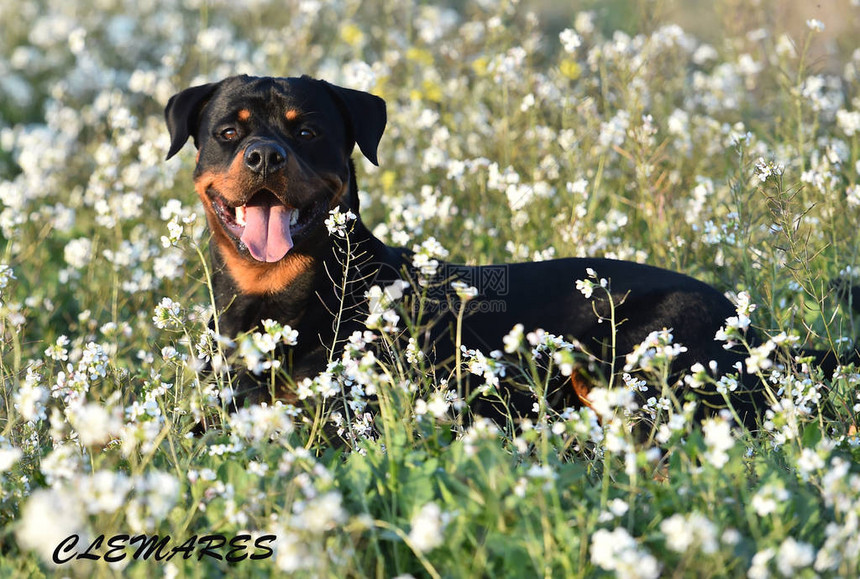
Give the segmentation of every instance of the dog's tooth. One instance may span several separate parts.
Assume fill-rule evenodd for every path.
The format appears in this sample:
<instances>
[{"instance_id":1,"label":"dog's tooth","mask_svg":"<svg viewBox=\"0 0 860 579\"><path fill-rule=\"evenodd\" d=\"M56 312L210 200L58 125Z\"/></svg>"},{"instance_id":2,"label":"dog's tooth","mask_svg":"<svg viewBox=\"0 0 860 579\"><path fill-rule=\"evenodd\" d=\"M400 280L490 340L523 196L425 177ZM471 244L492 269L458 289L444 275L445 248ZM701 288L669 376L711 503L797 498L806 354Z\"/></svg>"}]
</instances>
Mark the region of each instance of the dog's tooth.
<instances>
[{"instance_id":1,"label":"dog's tooth","mask_svg":"<svg viewBox=\"0 0 860 579\"><path fill-rule=\"evenodd\" d=\"M292 212L290 221L290 225L294 225L297 223L299 216L299 210L297 209L293 209Z\"/></svg>"},{"instance_id":2,"label":"dog's tooth","mask_svg":"<svg viewBox=\"0 0 860 579\"><path fill-rule=\"evenodd\" d=\"M244 227L246 225L245 216L245 206L240 206L235 208L236 220L237 224Z\"/></svg>"}]
</instances>

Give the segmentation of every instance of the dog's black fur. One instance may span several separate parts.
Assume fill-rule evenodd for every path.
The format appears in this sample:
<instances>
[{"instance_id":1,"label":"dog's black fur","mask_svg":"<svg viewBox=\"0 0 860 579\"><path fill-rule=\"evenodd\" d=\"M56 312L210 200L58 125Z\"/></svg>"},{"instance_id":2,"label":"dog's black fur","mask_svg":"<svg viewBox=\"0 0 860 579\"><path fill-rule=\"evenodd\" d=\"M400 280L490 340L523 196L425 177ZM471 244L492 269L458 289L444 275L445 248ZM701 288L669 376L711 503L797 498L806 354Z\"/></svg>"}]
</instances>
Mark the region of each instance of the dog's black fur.
<instances>
[{"instance_id":1,"label":"dog's black fur","mask_svg":"<svg viewBox=\"0 0 860 579\"><path fill-rule=\"evenodd\" d=\"M240 76L182 91L170 99L165 112L172 142L168 158L178 152L190 136L199 150L194 178L212 232L211 253L216 304L221 333L232 337L257 328L263 319L274 319L299 331L299 343L282 357L291 362L288 372L295 382L324 370L333 346L337 349L354 330L363 330L367 311L365 292L370 281L383 286L401 277L417 279L410 250L388 247L372 235L361 219L354 168L350 156L355 144L374 165L386 121L385 101L377 97L310 78L260 78ZM557 407L582 404L588 381L607 380L613 353L620 371L626 355L653 330L672 329L675 341L688 349L673 363L673 372L682 372L698 361L706 367L713 361L719 374L734 372L746 355L725 349L713 337L728 317L735 315L734 305L713 287L682 274L635 263L605 259L566 259L495 267L443 266L444 271L480 288L463 322L462 344L486 353L503 348L502 338L519 322L529 331L539 328L577 342L603 362L577 368L572 382L558 375L553 381L550 401ZM456 298L446 283L448 288L436 303L455 305L436 316L421 345L442 367L455 355ZM323 221L335 207L357 214L349 239L355 255L350 272L343 272L344 255L336 249L338 238L329 234ZM610 348L612 326L598 317L609 318L609 299L600 289L588 300L575 287L575 280L587 279L589 268L609 281L618 323L614 353ZM762 392L753 379L732 395L733 406L749 425L764 405ZM533 415L534 395L502 385L501 394L514 414ZM239 377L243 396L253 401L266 400L271 394L249 374ZM699 389L701 414L724 407L723 397L710 388ZM478 397L472 404L473 411L499 419L500 407L490 398ZM299 209L299 220L289 227L290 247L277 212ZM237 209L249 216L255 204L265 209L243 227ZM291 398L286 385L274 395ZM245 231L251 227L267 228L266 233ZM334 312L347 311L338 324ZM482 276L495 283L480 283Z\"/></svg>"}]
</instances>

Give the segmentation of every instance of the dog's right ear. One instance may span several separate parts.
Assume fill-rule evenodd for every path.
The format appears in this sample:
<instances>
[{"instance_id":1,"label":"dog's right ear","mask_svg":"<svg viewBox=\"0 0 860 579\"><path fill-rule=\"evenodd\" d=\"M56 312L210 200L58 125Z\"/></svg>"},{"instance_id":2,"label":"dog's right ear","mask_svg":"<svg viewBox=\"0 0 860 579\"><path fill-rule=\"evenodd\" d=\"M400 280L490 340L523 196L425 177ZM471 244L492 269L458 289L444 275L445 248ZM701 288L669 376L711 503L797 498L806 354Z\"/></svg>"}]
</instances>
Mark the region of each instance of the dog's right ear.
<instances>
[{"instance_id":1,"label":"dog's right ear","mask_svg":"<svg viewBox=\"0 0 860 579\"><path fill-rule=\"evenodd\" d=\"M189 137L193 137L196 145L196 135L198 128L200 113L203 107L221 83L217 82L193 87L183 90L170 98L165 109L165 119L171 138L171 145L167 155L167 160L179 152Z\"/></svg>"}]
</instances>

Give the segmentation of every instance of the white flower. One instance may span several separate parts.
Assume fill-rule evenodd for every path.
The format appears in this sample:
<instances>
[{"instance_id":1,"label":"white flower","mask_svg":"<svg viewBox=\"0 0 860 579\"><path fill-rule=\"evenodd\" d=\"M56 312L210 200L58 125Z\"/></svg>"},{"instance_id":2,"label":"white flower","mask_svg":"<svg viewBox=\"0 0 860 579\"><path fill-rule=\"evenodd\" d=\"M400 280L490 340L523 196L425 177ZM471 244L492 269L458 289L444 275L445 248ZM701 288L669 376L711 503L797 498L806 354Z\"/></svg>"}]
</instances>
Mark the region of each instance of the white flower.
<instances>
[{"instance_id":1,"label":"white flower","mask_svg":"<svg viewBox=\"0 0 860 579\"><path fill-rule=\"evenodd\" d=\"M297 345L298 331L293 329L290 325L283 326L277 321L269 319L261 321L266 334L272 341L276 343L280 342L286 345L293 346Z\"/></svg>"},{"instance_id":2,"label":"white flower","mask_svg":"<svg viewBox=\"0 0 860 579\"><path fill-rule=\"evenodd\" d=\"M773 548L769 548L754 554L751 564L746 576L750 579L769 579L771 575L768 569L768 564L774 556L775 552Z\"/></svg>"},{"instance_id":3,"label":"white flower","mask_svg":"<svg viewBox=\"0 0 860 579\"><path fill-rule=\"evenodd\" d=\"M408 537L411 546L419 553L424 553L432 550L441 545L444 540L444 533L445 523L443 514L440 507L433 501L422 506L413 516L410 523L410 530Z\"/></svg>"},{"instance_id":4,"label":"white flower","mask_svg":"<svg viewBox=\"0 0 860 579\"><path fill-rule=\"evenodd\" d=\"M855 185L846 187L846 200L848 204L853 207L860 207L860 185Z\"/></svg>"},{"instance_id":5,"label":"white flower","mask_svg":"<svg viewBox=\"0 0 860 579\"><path fill-rule=\"evenodd\" d=\"M801 455L797 461L797 467L804 480L808 480L809 475L824 468L825 462L821 456L813 449L805 448L801 451Z\"/></svg>"},{"instance_id":6,"label":"white flower","mask_svg":"<svg viewBox=\"0 0 860 579\"><path fill-rule=\"evenodd\" d=\"M250 335L246 335L239 340L238 345L237 352L247 369L258 375L265 371L279 366L279 361L274 359L270 354L275 350L276 345L272 335L256 332Z\"/></svg>"},{"instance_id":7,"label":"white flower","mask_svg":"<svg viewBox=\"0 0 860 579\"><path fill-rule=\"evenodd\" d=\"M117 408L110 410L97 403L86 403L72 406L67 411L69 422L77 432L81 444L85 446L99 445L107 443L111 438L118 436L122 428L121 410Z\"/></svg>"},{"instance_id":8,"label":"white flower","mask_svg":"<svg viewBox=\"0 0 860 579\"><path fill-rule=\"evenodd\" d=\"M474 298L478 295L478 291L476 287L471 286L461 281L452 281L451 285L460 300L466 302Z\"/></svg>"},{"instance_id":9,"label":"white flower","mask_svg":"<svg viewBox=\"0 0 860 579\"><path fill-rule=\"evenodd\" d=\"M165 296L154 310L154 315L152 319L157 328L162 329L180 329L184 323L181 317L182 310L180 304Z\"/></svg>"},{"instance_id":10,"label":"white flower","mask_svg":"<svg viewBox=\"0 0 860 579\"><path fill-rule=\"evenodd\" d=\"M415 401L414 414L419 417L423 416L423 415L427 414L428 410L428 406L426 401L420 398Z\"/></svg>"},{"instance_id":11,"label":"white flower","mask_svg":"<svg viewBox=\"0 0 860 579\"><path fill-rule=\"evenodd\" d=\"M10 446L0 448L0 474L11 469L18 460L23 456L23 452L20 449Z\"/></svg>"},{"instance_id":12,"label":"white flower","mask_svg":"<svg viewBox=\"0 0 860 579\"><path fill-rule=\"evenodd\" d=\"M607 150L615 146L619 147L623 145L628 133L630 125L630 113L622 108L608 121L601 123L600 133L598 137L598 143L600 147Z\"/></svg>"},{"instance_id":13,"label":"white flower","mask_svg":"<svg viewBox=\"0 0 860 579\"><path fill-rule=\"evenodd\" d=\"M51 562L54 550L63 540L72 535L79 535L79 545L88 543L85 529L84 513L81 502L75 493L64 487L53 487L49 489L38 489L32 494L23 507L16 533L18 543L22 548L36 551L45 562Z\"/></svg>"},{"instance_id":14,"label":"white flower","mask_svg":"<svg viewBox=\"0 0 860 579\"><path fill-rule=\"evenodd\" d=\"M731 425L729 420L722 418L710 418L704 420L702 424L702 430L704 434L707 449L703 456L704 459L718 469L723 467L728 462L729 458L727 451L731 449L734 445L734 438L731 429Z\"/></svg>"},{"instance_id":15,"label":"white flower","mask_svg":"<svg viewBox=\"0 0 860 579\"><path fill-rule=\"evenodd\" d=\"M682 554L695 547L704 554L713 554L718 550L717 529L716 525L706 517L698 513L692 513L687 515L675 514L661 522L660 530L666 537L667 548Z\"/></svg>"},{"instance_id":16,"label":"white flower","mask_svg":"<svg viewBox=\"0 0 860 579\"><path fill-rule=\"evenodd\" d=\"M837 125L845 134L845 135L850 137L860 133L860 111L848 111L843 109L837 110L836 117Z\"/></svg>"},{"instance_id":17,"label":"white flower","mask_svg":"<svg viewBox=\"0 0 860 579\"><path fill-rule=\"evenodd\" d=\"M745 359L747 373L754 374L772 367L773 363L770 357L776 347L775 341L769 340L760 346L755 347L750 350L750 356Z\"/></svg>"},{"instance_id":18,"label":"white flower","mask_svg":"<svg viewBox=\"0 0 860 579\"><path fill-rule=\"evenodd\" d=\"M526 476L533 479L541 479L547 481L551 481L557 479L558 476L551 466L534 464L526 471Z\"/></svg>"},{"instance_id":19,"label":"white flower","mask_svg":"<svg viewBox=\"0 0 860 579\"><path fill-rule=\"evenodd\" d=\"M78 365L79 371L87 373L91 379L102 378L106 376L110 358L102 346L93 342L88 342L85 347Z\"/></svg>"},{"instance_id":20,"label":"white flower","mask_svg":"<svg viewBox=\"0 0 860 579\"><path fill-rule=\"evenodd\" d=\"M797 57L797 52L793 41L789 35L785 34L781 34L777 41L776 48L776 53L784 58L793 59Z\"/></svg>"},{"instance_id":21,"label":"white flower","mask_svg":"<svg viewBox=\"0 0 860 579\"><path fill-rule=\"evenodd\" d=\"M740 291L737 295L737 301L736 310L739 316L744 316L749 317L757 307L757 305L751 302L751 297L748 291Z\"/></svg>"},{"instance_id":22,"label":"white flower","mask_svg":"<svg viewBox=\"0 0 860 579\"><path fill-rule=\"evenodd\" d=\"M530 93L524 97L521 103L520 108L521 112L526 112L530 109L535 106L536 100L534 94Z\"/></svg>"},{"instance_id":23,"label":"white flower","mask_svg":"<svg viewBox=\"0 0 860 579\"><path fill-rule=\"evenodd\" d=\"M168 222L177 217L181 217L184 212L182 203L179 199L172 198L163 204L159 211L160 218L164 221Z\"/></svg>"},{"instance_id":24,"label":"white flower","mask_svg":"<svg viewBox=\"0 0 860 579\"><path fill-rule=\"evenodd\" d=\"M592 409L604 420L612 417L616 408L627 411L633 411L637 409L637 405L635 397L635 393L630 390L622 388L594 388L588 392L588 399L591 404Z\"/></svg>"},{"instance_id":25,"label":"white flower","mask_svg":"<svg viewBox=\"0 0 860 579\"><path fill-rule=\"evenodd\" d=\"M164 519L176 503L180 495L180 485L178 479L170 474L158 471L151 471L136 480L135 488L137 492L139 501L147 507L150 517L155 521Z\"/></svg>"},{"instance_id":26,"label":"white flower","mask_svg":"<svg viewBox=\"0 0 860 579\"><path fill-rule=\"evenodd\" d=\"M428 278L432 277L436 274L439 264L438 260L429 257L425 254L417 253L413 255L412 266L420 272L423 277Z\"/></svg>"},{"instance_id":27,"label":"white flower","mask_svg":"<svg viewBox=\"0 0 860 579\"><path fill-rule=\"evenodd\" d=\"M416 340L414 337L410 337L405 351L405 355L408 363L416 366L424 357L424 352L420 349Z\"/></svg>"},{"instance_id":28,"label":"white flower","mask_svg":"<svg viewBox=\"0 0 860 579\"><path fill-rule=\"evenodd\" d=\"M327 371L319 374L314 380L317 393L325 399L328 399L338 394L341 390L340 385L331 373Z\"/></svg>"},{"instance_id":29,"label":"white flower","mask_svg":"<svg viewBox=\"0 0 860 579\"><path fill-rule=\"evenodd\" d=\"M274 405L258 404L242 408L229 416L228 423L233 434L239 437L255 442L263 442L275 438L281 434L287 434L293 431L293 423L282 403L278 402Z\"/></svg>"},{"instance_id":30,"label":"white flower","mask_svg":"<svg viewBox=\"0 0 860 579\"><path fill-rule=\"evenodd\" d=\"M627 502L621 499L617 498L608 502L607 506L611 514L616 517L620 517L626 514L629 510L629 506Z\"/></svg>"},{"instance_id":31,"label":"white flower","mask_svg":"<svg viewBox=\"0 0 860 579\"><path fill-rule=\"evenodd\" d=\"M600 529L591 536L590 555L592 563L608 571L615 571L617 577L633 579L656 579L660 574L661 567L657 560L644 548L639 546L634 539L622 526L612 531Z\"/></svg>"},{"instance_id":32,"label":"white flower","mask_svg":"<svg viewBox=\"0 0 860 579\"><path fill-rule=\"evenodd\" d=\"M589 267L590 268L586 268L586 273L589 279L576 280L575 285L576 289L588 300L592 297L594 289L599 286L608 290L609 286L609 281L605 278L599 278L595 270Z\"/></svg>"},{"instance_id":33,"label":"white flower","mask_svg":"<svg viewBox=\"0 0 860 579\"><path fill-rule=\"evenodd\" d=\"M161 237L161 241L162 247L166 248L174 246L179 242L184 230L183 226L175 220L170 220L167 225L169 235Z\"/></svg>"},{"instance_id":34,"label":"white flower","mask_svg":"<svg viewBox=\"0 0 860 579\"><path fill-rule=\"evenodd\" d=\"M5 264L0 264L0 290L5 289L7 286L10 280L16 279L13 269L9 266Z\"/></svg>"},{"instance_id":35,"label":"white flower","mask_svg":"<svg viewBox=\"0 0 860 579\"><path fill-rule=\"evenodd\" d=\"M760 489L752 498L751 505L759 517L763 517L775 512L780 502L787 501L791 494L781 486L773 484L767 484Z\"/></svg>"},{"instance_id":36,"label":"white flower","mask_svg":"<svg viewBox=\"0 0 860 579\"><path fill-rule=\"evenodd\" d=\"M791 537L787 537L780 546L776 558L777 567L784 577L790 577L795 575L797 571L810 567L815 559L815 550L813 546L809 544L797 541Z\"/></svg>"},{"instance_id":37,"label":"white flower","mask_svg":"<svg viewBox=\"0 0 860 579\"><path fill-rule=\"evenodd\" d=\"M43 420L46 418L45 409L45 404L49 397L49 392L47 388L36 384L24 383L14 395L15 407L24 419L29 422L37 420Z\"/></svg>"},{"instance_id":38,"label":"white flower","mask_svg":"<svg viewBox=\"0 0 860 579\"><path fill-rule=\"evenodd\" d=\"M509 354L515 353L522 345L524 334L524 328L523 324L519 323L514 326L510 332L503 337L504 351Z\"/></svg>"},{"instance_id":39,"label":"white flower","mask_svg":"<svg viewBox=\"0 0 860 579\"><path fill-rule=\"evenodd\" d=\"M78 492L89 514L104 513L113 513L119 510L125 505L127 497L134 484L125 473L103 470L94 473L90 476L85 476L79 481Z\"/></svg>"},{"instance_id":40,"label":"white flower","mask_svg":"<svg viewBox=\"0 0 860 579\"><path fill-rule=\"evenodd\" d=\"M576 289L587 299L589 299L592 297L594 288L597 287L595 283L589 280L576 280L575 285Z\"/></svg>"},{"instance_id":41,"label":"white flower","mask_svg":"<svg viewBox=\"0 0 860 579\"><path fill-rule=\"evenodd\" d=\"M427 405L427 409L435 418L442 418L448 412L449 404L445 399L443 394L437 393L431 397L430 401Z\"/></svg>"},{"instance_id":42,"label":"white flower","mask_svg":"<svg viewBox=\"0 0 860 579\"><path fill-rule=\"evenodd\" d=\"M558 35L563 48L568 54L575 54L576 50L582 45L582 39L573 29L565 29Z\"/></svg>"},{"instance_id":43,"label":"white flower","mask_svg":"<svg viewBox=\"0 0 860 579\"><path fill-rule=\"evenodd\" d=\"M571 350L566 347L553 353L553 361L558 367L560 373L564 376L570 376L573 372L577 365L575 357Z\"/></svg>"},{"instance_id":44,"label":"white flower","mask_svg":"<svg viewBox=\"0 0 860 579\"><path fill-rule=\"evenodd\" d=\"M447 257L449 252L434 237L430 237L419 245L414 245L413 248L412 266L419 271L422 278L431 278L436 275L438 269L440 264L439 260Z\"/></svg>"},{"instance_id":45,"label":"white flower","mask_svg":"<svg viewBox=\"0 0 860 579\"><path fill-rule=\"evenodd\" d=\"M782 175L784 171L784 166L778 163L765 161L764 157L759 157L755 163L754 175L762 184L772 177L778 177Z\"/></svg>"},{"instance_id":46,"label":"white flower","mask_svg":"<svg viewBox=\"0 0 860 579\"><path fill-rule=\"evenodd\" d=\"M690 367L690 374L684 376L684 383L688 385L689 387L694 389L703 387L707 383L708 375L706 369L702 364L697 362Z\"/></svg>"},{"instance_id":47,"label":"white flower","mask_svg":"<svg viewBox=\"0 0 860 579\"><path fill-rule=\"evenodd\" d=\"M660 444L666 444L676 433L685 432L688 421L688 402L684 408L684 413L674 413L669 417L668 422L660 425L656 438ZM693 408L689 407L691 415Z\"/></svg>"},{"instance_id":48,"label":"white flower","mask_svg":"<svg viewBox=\"0 0 860 579\"><path fill-rule=\"evenodd\" d=\"M377 85L377 76L372 67L364 61L354 60L346 63L343 67L344 84L355 89L367 92L372 90Z\"/></svg>"},{"instance_id":49,"label":"white flower","mask_svg":"<svg viewBox=\"0 0 860 579\"><path fill-rule=\"evenodd\" d=\"M289 574L305 569L312 569L320 565L319 556L310 548L308 544L299 533L285 530L278 533L278 540L275 546L275 560L279 569Z\"/></svg>"},{"instance_id":50,"label":"white flower","mask_svg":"<svg viewBox=\"0 0 860 579\"><path fill-rule=\"evenodd\" d=\"M685 346L673 343L673 336L671 328L658 331L653 331L631 352L626 355L624 371L629 372L635 368L639 368L646 371L655 369L670 362L688 350Z\"/></svg>"},{"instance_id":51,"label":"white flower","mask_svg":"<svg viewBox=\"0 0 860 579\"><path fill-rule=\"evenodd\" d=\"M806 22L806 26L813 32L821 32L825 29L825 25L820 20L816 19L808 19Z\"/></svg>"},{"instance_id":52,"label":"white flower","mask_svg":"<svg viewBox=\"0 0 860 579\"><path fill-rule=\"evenodd\" d=\"M324 222L329 233L331 235L342 237L346 237L348 231L347 227L348 223L356 219L356 215L350 210L345 213L341 212L339 207L336 207L329 212L329 216Z\"/></svg>"},{"instance_id":53,"label":"white flower","mask_svg":"<svg viewBox=\"0 0 860 579\"><path fill-rule=\"evenodd\" d=\"M393 308L394 304L403 297L405 289L409 287L409 283L403 280L397 280L383 288L375 285L364 293L367 300L369 314L364 324L370 329L378 329L388 332L392 332L396 330L400 317Z\"/></svg>"},{"instance_id":54,"label":"white flower","mask_svg":"<svg viewBox=\"0 0 860 579\"><path fill-rule=\"evenodd\" d=\"M67 243L64 249L64 259L70 266L76 269L81 269L88 265L92 259L92 249L93 245L91 239L86 237L76 239L72 240Z\"/></svg>"},{"instance_id":55,"label":"white flower","mask_svg":"<svg viewBox=\"0 0 860 579\"><path fill-rule=\"evenodd\" d=\"M297 385L297 393L299 400L304 400L314 395L313 387L313 382L310 378L306 377L301 381Z\"/></svg>"},{"instance_id":56,"label":"white flower","mask_svg":"<svg viewBox=\"0 0 860 579\"><path fill-rule=\"evenodd\" d=\"M736 391L739 384L737 377L733 375L722 375L716 385L716 389L718 393L723 394Z\"/></svg>"},{"instance_id":57,"label":"white flower","mask_svg":"<svg viewBox=\"0 0 860 579\"><path fill-rule=\"evenodd\" d=\"M300 501L294 505L295 516L294 521L295 528L303 529L316 534L320 534L345 522L348 517L342 506L342 498L340 493L336 491L330 491L306 502Z\"/></svg>"}]
</instances>

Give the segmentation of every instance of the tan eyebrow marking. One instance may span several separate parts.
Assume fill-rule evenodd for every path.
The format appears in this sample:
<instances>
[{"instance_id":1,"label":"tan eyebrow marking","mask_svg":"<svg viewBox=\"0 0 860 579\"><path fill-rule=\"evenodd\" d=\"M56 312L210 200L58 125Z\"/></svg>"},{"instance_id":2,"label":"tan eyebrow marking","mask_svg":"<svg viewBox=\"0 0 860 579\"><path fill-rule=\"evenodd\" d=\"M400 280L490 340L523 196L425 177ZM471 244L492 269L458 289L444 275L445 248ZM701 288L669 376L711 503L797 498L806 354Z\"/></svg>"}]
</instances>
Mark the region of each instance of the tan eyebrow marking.
<instances>
[{"instance_id":1,"label":"tan eyebrow marking","mask_svg":"<svg viewBox=\"0 0 860 579\"><path fill-rule=\"evenodd\" d=\"M290 109L286 111L285 116L288 121L293 121L297 119L299 115L298 111L294 109Z\"/></svg>"},{"instance_id":2,"label":"tan eyebrow marking","mask_svg":"<svg viewBox=\"0 0 860 579\"><path fill-rule=\"evenodd\" d=\"M251 114L250 110L245 109L241 109L238 113L238 119L241 121L246 121L250 118Z\"/></svg>"}]
</instances>

